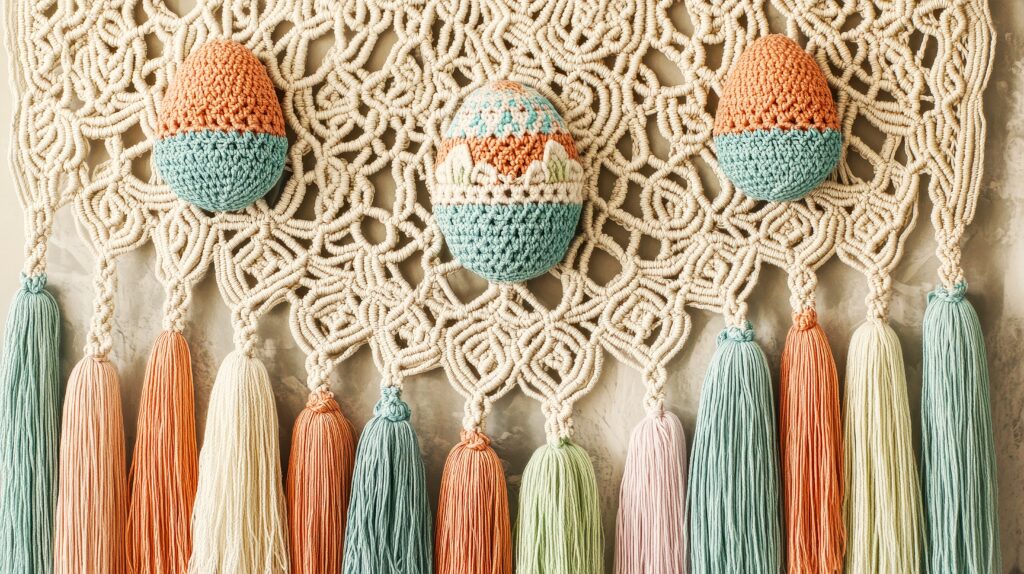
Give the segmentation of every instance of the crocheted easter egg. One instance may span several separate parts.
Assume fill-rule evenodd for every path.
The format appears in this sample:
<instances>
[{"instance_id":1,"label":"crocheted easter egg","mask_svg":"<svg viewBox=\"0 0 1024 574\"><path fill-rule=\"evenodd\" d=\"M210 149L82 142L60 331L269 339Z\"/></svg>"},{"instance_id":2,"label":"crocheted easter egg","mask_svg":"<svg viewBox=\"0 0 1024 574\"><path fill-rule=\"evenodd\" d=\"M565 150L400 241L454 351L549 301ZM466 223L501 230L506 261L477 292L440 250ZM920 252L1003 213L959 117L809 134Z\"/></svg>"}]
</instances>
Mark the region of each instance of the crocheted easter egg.
<instances>
[{"instance_id":1,"label":"crocheted easter egg","mask_svg":"<svg viewBox=\"0 0 1024 574\"><path fill-rule=\"evenodd\" d=\"M461 265L488 280L498 282L519 282L541 275L562 260L575 232L583 202L583 172L572 136L552 103L532 88L510 81L499 81L483 86L470 94L455 115L445 134L438 153L432 197L433 211L450 249Z\"/></svg>"},{"instance_id":2,"label":"crocheted easter egg","mask_svg":"<svg viewBox=\"0 0 1024 574\"><path fill-rule=\"evenodd\" d=\"M265 195L280 178L285 162L287 146L282 110L270 79L262 64L245 46L232 41L214 40L203 45L184 60L167 90L159 116L154 156L158 172L180 198L208 211L232 211L244 208Z\"/></svg>"},{"instance_id":3,"label":"crocheted easter egg","mask_svg":"<svg viewBox=\"0 0 1024 574\"><path fill-rule=\"evenodd\" d=\"M744 194L755 199L771 201L790 201L802 198L820 184L833 170L841 157L842 139L837 112L825 78L815 61L793 41L782 35L770 35L754 42L744 51L725 84L714 122L714 138L719 162L728 179Z\"/></svg>"}]
</instances>

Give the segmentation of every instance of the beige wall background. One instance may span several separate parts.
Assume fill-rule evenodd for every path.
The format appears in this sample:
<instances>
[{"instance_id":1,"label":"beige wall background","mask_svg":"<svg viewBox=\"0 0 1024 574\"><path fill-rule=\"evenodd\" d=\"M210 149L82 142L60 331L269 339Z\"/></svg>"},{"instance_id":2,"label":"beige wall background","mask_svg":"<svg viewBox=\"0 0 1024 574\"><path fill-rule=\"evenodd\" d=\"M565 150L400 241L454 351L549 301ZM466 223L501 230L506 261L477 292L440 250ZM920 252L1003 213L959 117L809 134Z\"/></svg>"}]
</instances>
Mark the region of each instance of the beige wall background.
<instances>
[{"instance_id":1,"label":"beige wall background","mask_svg":"<svg viewBox=\"0 0 1024 574\"><path fill-rule=\"evenodd\" d=\"M998 42L994 69L986 96L988 127L983 195L964 249L971 296L985 329L989 355L1000 488L1001 545L1006 573L1024 574L1024 367L1020 360L1024 339L1024 16L1024 1L991 0ZM612 540L618 491L630 430L642 416L640 374L609 359L596 390L578 404L577 439L594 459L603 504L606 539ZM162 291L153 274L153 251L147 248L120 260L113 360L120 371L127 436L131 448L144 368L150 345L160 329ZM919 429L921 323L927 292L934 286L936 263L931 229L925 216L909 240L903 263L895 274L891 321L903 344L916 433ZM63 311L65 373L81 355L92 305L91 257L66 209L59 217L50 248L50 283ZM424 452L430 489L436 493L445 456L460 434L461 401L439 370L410 380L406 393ZM220 360L231 350L230 322L211 275L199 286L186 335L193 352L200 440L208 395ZM261 355L274 381L284 452L290 442L290 428L307 395L302 354L289 336L286 311L278 309L260 323ZM3 51L0 112L5 124L0 133L0 153L5 159L0 170L4 204L0 211L0 315L6 317L6 304L15 291L22 262L23 226L8 163L12 98ZM864 316L865 279L835 260L820 271L819 310L842 373L850 335ZM691 310L694 322L692 338L670 365L669 407L683 419L688 435L692 436L703 373L712 354L722 318ZM537 405L518 393L501 400L488 426L505 465L514 502L523 469L534 448L543 443L542 418ZM750 302L752 322L775 373L790 317L784 273L768 268ZM378 376L365 347L334 373L333 388L357 429L366 423L378 394ZM923 197L922 214L932 207Z\"/></svg>"}]
</instances>

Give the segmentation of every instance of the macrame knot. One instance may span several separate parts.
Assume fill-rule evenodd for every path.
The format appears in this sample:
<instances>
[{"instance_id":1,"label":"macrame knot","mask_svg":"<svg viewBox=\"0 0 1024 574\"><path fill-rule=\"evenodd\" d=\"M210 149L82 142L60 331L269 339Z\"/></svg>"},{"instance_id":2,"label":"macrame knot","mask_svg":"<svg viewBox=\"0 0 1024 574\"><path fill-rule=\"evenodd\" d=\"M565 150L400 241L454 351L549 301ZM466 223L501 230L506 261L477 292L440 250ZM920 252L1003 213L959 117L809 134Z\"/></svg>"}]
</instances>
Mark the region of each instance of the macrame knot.
<instances>
[{"instance_id":1,"label":"macrame knot","mask_svg":"<svg viewBox=\"0 0 1024 574\"><path fill-rule=\"evenodd\" d=\"M340 407L337 402L333 400L334 394L322 386L311 393L307 401L306 407L310 410L319 414L340 411Z\"/></svg>"},{"instance_id":2,"label":"macrame knot","mask_svg":"<svg viewBox=\"0 0 1024 574\"><path fill-rule=\"evenodd\" d=\"M928 302L937 299L947 302L957 303L964 300L967 287L966 281L960 281L951 289L940 286L928 294Z\"/></svg>"},{"instance_id":3,"label":"macrame knot","mask_svg":"<svg viewBox=\"0 0 1024 574\"><path fill-rule=\"evenodd\" d=\"M24 289L29 292L35 294L42 292L46 285L47 281L47 277L45 273L35 274L37 275L28 276L22 272L21 277L21 284Z\"/></svg>"},{"instance_id":4,"label":"macrame knot","mask_svg":"<svg viewBox=\"0 0 1024 574\"><path fill-rule=\"evenodd\" d=\"M482 433L474 430L463 430L461 433L461 440L467 448L477 451L483 451L492 443L489 437Z\"/></svg>"},{"instance_id":5,"label":"macrame knot","mask_svg":"<svg viewBox=\"0 0 1024 574\"><path fill-rule=\"evenodd\" d=\"M794 312L792 316L794 326L800 331L806 331L817 325L817 315L815 309L811 308L808 308L798 312Z\"/></svg>"},{"instance_id":6,"label":"macrame knot","mask_svg":"<svg viewBox=\"0 0 1024 574\"><path fill-rule=\"evenodd\" d=\"M393 422L399 422L408 420L411 415L411 411L408 405L400 399L401 391L398 387L383 387L381 393L381 399L375 404L374 411L375 416L383 417Z\"/></svg>"},{"instance_id":7,"label":"macrame knot","mask_svg":"<svg viewBox=\"0 0 1024 574\"><path fill-rule=\"evenodd\" d=\"M730 326L725 329L718 335L717 341L719 345L727 339L736 342L748 342L753 341L754 333L751 323L745 320L743 326Z\"/></svg>"}]
</instances>

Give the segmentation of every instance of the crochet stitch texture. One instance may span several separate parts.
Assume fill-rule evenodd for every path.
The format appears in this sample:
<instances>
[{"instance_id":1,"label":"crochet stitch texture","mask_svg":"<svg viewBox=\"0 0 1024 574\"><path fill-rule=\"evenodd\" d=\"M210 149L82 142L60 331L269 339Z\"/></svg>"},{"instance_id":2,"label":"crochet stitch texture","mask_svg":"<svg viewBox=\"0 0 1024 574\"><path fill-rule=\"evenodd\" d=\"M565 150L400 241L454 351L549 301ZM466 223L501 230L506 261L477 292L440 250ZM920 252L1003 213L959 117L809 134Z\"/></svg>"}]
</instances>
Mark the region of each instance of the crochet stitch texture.
<instances>
[{"instance_id":1,"label":"crochet stitch texture","mask_svg":"<svg viewBox=\"0 0 1024 574\"><path fill-rule=\"evenodd\" d=\"M452 253L463 266L492 282L519 282L541 275L562 260L576 229L582 207L583 191L583 172L572 136L552 104L535 90L514 82L500 81L484 86L470 94L455 115L438 150L435 187L432 196L434 214Z\"/></svg>"},{"instance_id":2,"label":"crochet stitch texture","mask_svg":"<svg viewBox=\"0 0 1024 574\"><path fill-rule=\"evenodd\" d=\"M539 403L551 441L573 433L573 406L601 381L613 359L643 374L647 410L662 408L671 362L692 338L691 311L698 308L725 315L727 324L743 324L749 298L769 268L786 270L794 311L814 306L819 266L840 261L861 275L869 317L884 318L893 294L892 274L904 257L903 245L915 224L935 224L942 283L949 288L963 279L959 244L974 215L982 181L970 171L982 162L985 128L982 81L950 82L950 78L988 78L995 42L986 0L929 3L930 9L887 0L815 1L627 2L592 11L588 2L486 2L476 11L442 0L415 2L321 0L310 13L307 1L198 0L180 16L157 1L136 3L133 11L113 3L52 3L18 0L7 3L17 122L10 124L16 189L26 211L25 274L35 276L47 269L47 237L70 210L96 255L95 316L89 331L90 348L109 349L113 326L124 313L114 279L123 256L153 245L155 275L166 290L162 323L179 331L197 316L191 290L205 277L212 279L229 307L238 347L254 350L269 309L287 310L291 334L306 357L307 385L314 391L362 346L372 347L377 370L397 385L410 375L443 368L452 387L465 397L465 426L480 429L500 397L519 392ZM465 270L440 255L445 243L418 179L434 172L444 133L460 103L489 76L509 72L549 89L575 140L584 174L586 202L570 249L551 285L518 283L477 292L460 291ZM135 134L154 134L170 78L181 75L181 59L205 40L230 32L270 66L292 139L286 185L280 199L211 218L173 196L166 184L132 176L133 166L149 160L153 147ZM860 155L872 172L842 168L806 201L767 206L719 189L721 169L710 138L721 87L741 56L770 20L802 39L825 74L841 118L845 159ZM660 76L650 62L663 59L680 70L679 78ZM162 39L164 50L141 50L140 36ZM927 193L931 199L931 219L914 204ZM371 241L363 231L384 230L384 242ZM539 291L563 293L558 301L539 298ZM933 96L934 106L921 106L921 93Z\"/></svg>"},{"instance_id":3,"label":"crochet stitch texture","mask_svg":"<svg viewBox=\"0 0 1024 574\"><path fill-rule=\"evenodd\" d=\"M824 76L815 61L793 41L782 35L769 35L754 42L744 51L726 83L715 118L714 139L720 163L729 180L747 196L767 201L789 201L801 198L811 191L830 174L840 159L842 140L836 108Z\"/></svg>"},{"instance_id":4,"label":"crochet stitch texture","mask_svg":"<svg viewBox=\"0 0 1024 574\"><path fill-rule=\"evenodd\" d=\"M169 87L159 115L154 158L159 173L181 199L210 211L232 211L244 208L265 195L278 180L283 170L287 148L283 114L271 81L259 60L244 46L233 41L215 40L202 45L182 63Z\"/></svg>"}]
</instances>

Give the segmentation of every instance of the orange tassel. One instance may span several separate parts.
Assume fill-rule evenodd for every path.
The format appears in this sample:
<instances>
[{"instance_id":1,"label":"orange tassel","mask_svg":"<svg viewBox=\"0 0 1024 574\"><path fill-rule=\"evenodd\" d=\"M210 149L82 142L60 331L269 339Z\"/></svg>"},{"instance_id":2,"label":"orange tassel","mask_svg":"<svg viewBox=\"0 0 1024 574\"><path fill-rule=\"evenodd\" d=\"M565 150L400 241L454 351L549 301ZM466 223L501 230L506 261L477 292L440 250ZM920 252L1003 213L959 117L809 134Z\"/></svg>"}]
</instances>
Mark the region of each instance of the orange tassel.
<instances>
[{"instance_id":1,"label":"orange tassel","mask_svg":"<svg viewBox=\"0 0 1024 574\"><path fill-rule=\"evenodd\" d=\"M480 432L463 430L462 441L449 452L443 472L437 513L435 561L437 574L510 574L512 550L507 492L503 467L488 438Z\"/></svg>"},{"instance_id":2,"label":"orange tassel","mask_svg":"<svg viewBox=\"0 0 1024 574\"><path fill-rule=\"evenodd\" d=\"M354 430L329 391L317 390L311 394L306 406L300 413L294 426L287 479L287 492L292 574L340 574L342 570L344 537L355 457Z\"/></svg>"},{"instance_id":3,"label":"orange tassel","mask_svg":"<svg viewBox=\"0 0 1024 574\"><path fill-rule=\"evenodd\" d=\"M63 412L59 464L59 478L55 536L55 574L101 573L108 574L124 574L126 570L125 543L124 535L127 504L126 456L118 377L114 368L104 357L88 356L78 362L68 381Z\"/></svg>"},{"instance_id":4,"label":"orange tassel","mask_svg":"<svg viewBox=\"0 0 1024 574\"><path fill-rule=\"evenodd\" d=\"M139 574L181 574L186 572L192 547L190 525L192 509L196 493L198 469L194 411L193 384L189 347L183 336L175 331L164 331L156 340L147 365L138 418L136 443L130 472L131 498L127 522L128 558L130 571Z\"/></svg>"},{"instance_id":5,"label":"orange tassel","mask_svg":"<svg viewBox=\"0 0 1024 574\"><path fill-rule=\"evenodd\" d=\"M782 357L780 391L780 436L784 490L784 506L789 570L790 574L830 574L842 571L845 548L845 531L842 512L843 494L843 452L837 370L829 344L812 308L794 314L794 324L788 333Z\"/></svg>"}]
</instances>

